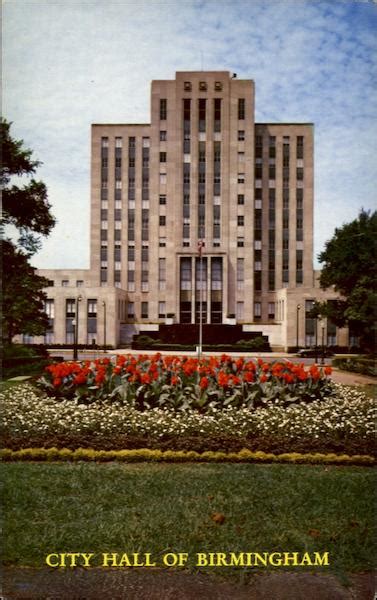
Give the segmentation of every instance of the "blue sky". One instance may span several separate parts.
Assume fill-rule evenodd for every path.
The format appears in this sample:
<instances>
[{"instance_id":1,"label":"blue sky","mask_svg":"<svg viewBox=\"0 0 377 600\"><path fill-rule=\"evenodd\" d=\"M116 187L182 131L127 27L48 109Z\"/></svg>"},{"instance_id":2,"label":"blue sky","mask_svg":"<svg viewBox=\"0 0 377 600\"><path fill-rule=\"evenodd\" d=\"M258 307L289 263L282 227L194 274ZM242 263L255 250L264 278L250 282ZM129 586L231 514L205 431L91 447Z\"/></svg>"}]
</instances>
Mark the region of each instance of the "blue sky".
<instances>
[{"instance_id":1,"label":"blue sky","mask_svg":"<svg viewBox=\"0 0 377 600\"><path fill-rule=\"evenodd\" d=\"M356 218L361 208L376 209L377 103L377 4L375 0L201 0L172 1L74 0L5 0L3 4L3 115L13 123L13 135L26 143L43 163L37 174L48 186L50 203L58 224L32 262L38 268L84 268L89 266L90 146L90 125L94 122L116 123L149 122L150 80L171 79L181 70L228 70L237 73L239 78L253 78L256 85L256 122L315 122L315 257L333 234L335 227Z\"/></svg>"}]
</instances>

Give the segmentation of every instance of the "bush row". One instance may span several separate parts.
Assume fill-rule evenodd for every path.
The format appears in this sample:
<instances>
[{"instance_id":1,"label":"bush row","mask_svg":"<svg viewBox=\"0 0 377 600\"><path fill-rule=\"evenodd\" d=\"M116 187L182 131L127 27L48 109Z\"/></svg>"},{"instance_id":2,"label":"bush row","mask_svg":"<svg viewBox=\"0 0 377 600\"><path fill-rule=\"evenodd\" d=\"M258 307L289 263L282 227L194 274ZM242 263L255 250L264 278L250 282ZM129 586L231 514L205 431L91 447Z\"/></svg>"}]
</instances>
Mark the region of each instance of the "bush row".
<instances>
[{"instance_id":1,"label":"bush row","mask_svg":"<svg viewBox=\"0 0 377 600\"><path fill-rule=\"evenodd\" d=\"M332 362L333 366L343 370L354 372L371 376L377 377L377 364L376 359L372 358L364 357L353 357L349 358L335 358Z\"/></svg>"},{"instance_id":2,"label":"bush row","mask_svg":"<svg viewBox=\"0 0 377 600\"><path fill-rule=\"evenodd\" d=\"M193 451L166 451L145 449L131 450L112 450L108 451L80 448L76 450L51 448L27 448L22 450L0 449L0 459L4 461L74 461L91 461L106 462L110 461L135 462L225 462L248 463L283 463L312 464L346 464L371 466L376 463L375 457L365 455L359 455L311 453L290 453L276 454L261 452L253 452L247 449L243 449L237 453L231 452L217 452L209 451L201 453Z\"/></svg>"}]
</instances>

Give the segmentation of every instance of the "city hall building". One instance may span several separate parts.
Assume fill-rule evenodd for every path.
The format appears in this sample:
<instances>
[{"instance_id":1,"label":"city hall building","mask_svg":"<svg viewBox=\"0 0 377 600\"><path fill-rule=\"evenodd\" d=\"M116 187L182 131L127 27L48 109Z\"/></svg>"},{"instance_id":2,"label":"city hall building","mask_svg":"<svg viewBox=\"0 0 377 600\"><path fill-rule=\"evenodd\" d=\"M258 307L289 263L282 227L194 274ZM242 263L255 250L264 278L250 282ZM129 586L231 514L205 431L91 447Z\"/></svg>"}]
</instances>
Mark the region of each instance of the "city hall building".
<instances>
[{"instance_id":1,"label":"city hall building","mask_svg":"<svg viewBox=\"0 0 377 600\"><path fill-rule=\"evenodd\" d=\"M313 269L313 123L255 123L255 88L253 80L241 80L234 74L221 71L177 72L174 80L153 81L151 88L151 122L144 124L92 124L91 159L91 260L89 270L38 270L48 281L46 309L50 319L50 327L45 336L33 340L53 344L73 344L76 325L79 344L118 345L128 343L136 332L156 331L164 323L194 324L199 322L201 296L203 323L217 326L220 338L222 325L241 324L243 332L259 332L268 337L272 348L285 349L297 345L314 345L316 322L307 315L314 301L337 298L332 290L320 291L317 274ZM327 345L348 343L344 330L338 330L329 322L324 324Z\"/></svg>"}]
</instances>

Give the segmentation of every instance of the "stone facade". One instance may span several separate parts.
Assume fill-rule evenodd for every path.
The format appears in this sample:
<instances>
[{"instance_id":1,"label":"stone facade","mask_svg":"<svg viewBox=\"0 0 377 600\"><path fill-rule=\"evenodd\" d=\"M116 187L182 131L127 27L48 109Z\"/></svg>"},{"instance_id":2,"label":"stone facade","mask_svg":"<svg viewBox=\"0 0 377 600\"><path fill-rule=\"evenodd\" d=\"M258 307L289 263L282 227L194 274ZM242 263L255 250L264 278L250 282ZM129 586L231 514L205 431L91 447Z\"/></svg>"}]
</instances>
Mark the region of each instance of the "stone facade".
<instances>
[{"instance_id":1,"label":"stone facade","mask_svg":"<svg viewBox=\"0 0 377 600\"><path fill-rule=\"evenodd\" d=\"M245 331L259 331L268 336L274 348L313 344L312 324L308 324L306 313L313 300L336 297L333 293L320 291L313 268L313 126L309 123L254 123L254 84L253 80L240 80L228 72L178 72L174 80L151 82L151 124L96 124L92 126L91 189L91 268L85 271L39 271L53 283L46 291L54 313L54 327L49 336L54 343L70 343L73 301L79 297L78 343L104 343L105 328L107 343L115 346L128 341L134 331L156 328L170 318L179 323L198 323L200 295L205 323L242 323ZM337 342L344 338L344 332L335 332Z\"/></svg>"}]
</instances>

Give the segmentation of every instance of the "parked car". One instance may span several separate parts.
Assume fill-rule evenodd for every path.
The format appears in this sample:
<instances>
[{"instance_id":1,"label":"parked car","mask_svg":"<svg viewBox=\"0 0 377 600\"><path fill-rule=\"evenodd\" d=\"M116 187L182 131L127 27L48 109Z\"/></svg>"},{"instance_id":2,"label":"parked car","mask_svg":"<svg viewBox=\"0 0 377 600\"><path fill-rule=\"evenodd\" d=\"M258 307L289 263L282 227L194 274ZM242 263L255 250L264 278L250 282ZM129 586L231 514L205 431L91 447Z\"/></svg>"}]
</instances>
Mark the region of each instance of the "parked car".
<instances>
[{"instance_id":1,"label":"parked car","mask_svg":"<svg viewBox=\"0 0 377 600\"><path fill-rule=\"evenodd\" d=\"M330 349L328 348L322 349L322 347L316 347L318 348L313 347L315 348L305 348L301 349L297 352L297 356L304 358L309 357L316 357L321 358L324 354L324 357L330 357L334 356L334 352Z\"/></svg>"}]
</instances>

